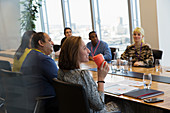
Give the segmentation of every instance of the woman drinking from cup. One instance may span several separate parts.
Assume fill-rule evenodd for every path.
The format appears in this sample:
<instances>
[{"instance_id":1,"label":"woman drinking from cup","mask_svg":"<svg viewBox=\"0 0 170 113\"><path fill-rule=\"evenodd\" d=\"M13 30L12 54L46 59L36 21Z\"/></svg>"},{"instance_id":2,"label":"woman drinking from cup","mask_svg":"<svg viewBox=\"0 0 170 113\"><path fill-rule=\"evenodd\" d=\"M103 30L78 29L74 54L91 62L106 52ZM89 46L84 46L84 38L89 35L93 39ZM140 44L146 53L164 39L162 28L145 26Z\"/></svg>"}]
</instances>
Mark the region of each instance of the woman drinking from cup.
<instances>
[{"instance_id":1,"label":"woman drinking from cup","mask_svg":"<svg viewBox=\"0 0 170 113\"><path fill-rule=\"evenodd\" d=\"M68 37L64 42L62 48L61 46L61 51L59 57L59 66L58 77L57 77L59 80L71 83L78 84L82 85L85 89L90 107L91 113L97 113L102 111L102 113L107 113L107 112L104 100L104 88L105 78L109 70L109 67L106 61L103 61L101 65L98 69L98 76L97 74L98 81L96 85L95 80L94 82L93 78L88 70L84 70L80 69L80 64L84 62L88 62L89 60L89 55L90 51L86 46L84 42L81 37L71 36L72 37ZM113 107L111 108L113 111L117 111L118 109L118 107ZM113 102L113 106L116 106L115 102L114 104Z\"/></svg>"}]
</instances>

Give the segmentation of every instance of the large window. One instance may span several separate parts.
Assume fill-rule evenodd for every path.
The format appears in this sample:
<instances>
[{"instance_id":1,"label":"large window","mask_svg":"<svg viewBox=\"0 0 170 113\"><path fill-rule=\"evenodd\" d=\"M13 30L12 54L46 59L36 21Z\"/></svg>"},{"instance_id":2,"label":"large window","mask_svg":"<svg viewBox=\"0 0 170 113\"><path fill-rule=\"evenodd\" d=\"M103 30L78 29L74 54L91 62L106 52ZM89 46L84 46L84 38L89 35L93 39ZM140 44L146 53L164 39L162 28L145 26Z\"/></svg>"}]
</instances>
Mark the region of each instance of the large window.
<instances>
[{"instance_id":1,"label":"large window","mask_svg":"<svg viewBox=\"0 0 170 113\"><path fill-rule=\"evenodd\" d=\"M85 42L86 44L89 41L88 36L88 34L91 30L92 32L91 16L90 8L90 4L89 0L69 0L70 8L71 25L73 31L73 35L77 36L81 36Z\"/></svg>"},{"instance_id":2,"label":"large window","mask_svg":"<svg viewBox=\"0 0 170 113\"><path fill-rule=\"evenodd\" d=\"M98 31L102 33L101 34L100 38L105 41L111 46L119 48L119 50L123 50L127 47L126 46L130 44L129 21L128 8L128 4L127 0L95 0L99 2L98 3L96 2L95 4L96 8L98 4L99 12L96 14L98 14L98 18L96 18L96 24L101 24L97 26L100 27L100 26L102 27L98 29L101 31Z\"/></svg>"},{"instance_id":3,"label":"large window","mask_svg":"<svg viewBox=\"0 0 170 113\"><path fill-rule=\"evenodd\" d=\"M44 1L43 2L43 14L41 14L41 24L42 30L50 34L55 43L56 44L60 44L61 39L64 37L63 31L65 26L66 27L71 27L73 32L73 35L77 36L81 36L85 42L85 43L89 42L88 35L89 32L93 30L97 31L98 36L100 40L103 40L109 44L109 46L119 48L120 51L124 51L128 44L129 45L130 45L132 41L131 36L132 31L135 27L140 26L139 13L139 0L50 0L46 0Z\"/></svg>"},{"instance_id":4,"label":"large window","mask_svg":"<svg viewBox=\"0 0 170 113\"><path fill-rule=\"evenodd\" d=\"M40 13L42 18L41 19L42 30L49 34L55 44L60 44L60 40L64 37L64 32L63 19L62 15L61 0L44 0L42 3L42 12L44 13Z\"/></svg>"}]
</instances>

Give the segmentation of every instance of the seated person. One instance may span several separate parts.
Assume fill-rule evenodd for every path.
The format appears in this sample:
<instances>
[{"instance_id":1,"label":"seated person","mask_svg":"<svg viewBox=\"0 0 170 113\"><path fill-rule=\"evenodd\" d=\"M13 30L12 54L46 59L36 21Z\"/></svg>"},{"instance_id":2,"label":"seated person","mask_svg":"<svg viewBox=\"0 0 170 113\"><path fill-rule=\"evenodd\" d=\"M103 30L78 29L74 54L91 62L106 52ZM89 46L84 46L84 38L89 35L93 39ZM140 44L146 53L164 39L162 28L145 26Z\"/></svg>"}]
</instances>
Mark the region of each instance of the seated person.
<instances>
[{"instance_id":1,"label":"seated person","mask_svg":"<svg viewBox=\"0 0 170 113\"><path fill-rule=\"evenodd\" d=\"M67 27L64 29L64 33L65 37L61 40L61 44L60 47L61 47L63 43L66 38L72 36L72 32L71 28Z\"/></svg>"},{"instance_id":2,"label":"seated person","mask_svg":"<svg viewBox=\"0 0 170 113\"><path fill-rule=\"evenodd\" d=\"M31 42L32 49L31 50L27 55L23 63L21 69L22 74L23 72L23 76L26 80L25 84L28 84L29 90L29 105L33 105L31 107L35 105L35 98L39 96L55 96L55 91L52 85L53 79L56 79L57 77L58 69L54 60L47 55L50 55L53 49L53 43L51 40L51 39L48 34L42 32L38 32L33 35ZM48 112L51 113L50 111L51 109L56 107L51 107L56 105L58 105L54 103L57 101L52 100L47 102L49 103L47 104L46 104L49 111Z\"/></svg>"},{"instance_id":3,"label":"seated person","mask_svg":"<svg viewBox=\"0 0 170 113\"><path fill-rule=\"evenodd\" d=\"M93 60L93 56L94 56L101 53L102 54L103 54L105 60L107 61L111 61L112 57L111 51L107 43L98 39L98 37L95 31L91 31L89 34L89 40L90 40L92 41L87 43L87 48L91 51L89 55L89 59L92 60Z\"/></svg>"},{"instance_id":4,"label":"seated person","mask_svg":"<svg viewBox=\"0 0 170 113\"><path fill-rule=\"evenodd\" d=\"M37 32L33 31L26 31L22 37L22 39L21 43L14 56L14 61L12 71L17 72L19 72L23 62L27 54L29 53L31 49L29 48L31 48L30 45L30 40L33 34Z\"/></svg>"},{"instance_id":5,"label":"seated person","mask_svg":"<svg viewBox=\"0 0 170 113\"><path fill-rule=\"evenodd\" d=\"M101 66L98 70L98 83L97 81L98 86L97 86L90 73L88 70L84 70L80 69L80 64L84 62L88 62L89 61L89 57L90 51L86 46L84 42L81 37L77 37L73 36L72 37L68 37L63 44L63 45L61 48L60 54L59 57L59 66L58 77L57 77L59 80L71 83L78 84L82 85L85 89L89 103L90 107L91 113L93 113L97 111L104 111L101 113L106 113L105 105L104 96L104 80L109 70L109 67L106 61L103 61L102 65ZM115 110L118 110L118 108L114 102L113 104L117 107L111 109Z\"/></svg>"},{"instance_id":6,"label":"seated person","mask_svg":"<svg viewBox=\"0 0 170 113\"><path fill-rule=\"evenodd\" d=\"M126 60L132 59L131 60L133 64L133 66L144 66L153 65L153 56L152 51L150 45L145 43L143 37L144 39L144 32L143 28L140 28L138 27L134 29L133 34L134 44L131 45L127 47L123 54L121 55L121 59Z\"/></svg>"}]
</instances>

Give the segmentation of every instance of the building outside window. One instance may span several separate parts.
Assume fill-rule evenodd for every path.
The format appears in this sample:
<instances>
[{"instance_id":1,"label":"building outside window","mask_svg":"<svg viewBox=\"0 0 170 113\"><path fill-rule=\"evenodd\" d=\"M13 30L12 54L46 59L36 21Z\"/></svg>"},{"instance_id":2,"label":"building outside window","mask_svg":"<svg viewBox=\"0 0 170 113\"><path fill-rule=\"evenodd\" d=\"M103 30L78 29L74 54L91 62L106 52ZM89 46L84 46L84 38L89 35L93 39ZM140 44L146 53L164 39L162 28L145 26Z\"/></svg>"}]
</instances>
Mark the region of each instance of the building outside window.
<instances>
[{"instance_id":1,"label":"building outside window","mask_svg":"<svg viewBox=\"0 0 170 113\"><path fill-rule=\"evenodd\" d=\"M64 37L63 31L65 26L66 27L71 27L73 32L73 35L77 36L81 36L85 42L85 43L89 42L88 35L89 31L95 30L97 33L100 40L103 40L108 43L109 46L119 48L119 50L123 52L126 48L126 47L132 43L132 31L135 27L140 26L139 13L139 0L48 0L48 3L46 0L44 1L43 10L43 15L41 20L45 21L40 23L45 24L40 26L45 26L44 29L51 37L55 44L60 44L61 39Z\"/></svg>"}]
</instances>

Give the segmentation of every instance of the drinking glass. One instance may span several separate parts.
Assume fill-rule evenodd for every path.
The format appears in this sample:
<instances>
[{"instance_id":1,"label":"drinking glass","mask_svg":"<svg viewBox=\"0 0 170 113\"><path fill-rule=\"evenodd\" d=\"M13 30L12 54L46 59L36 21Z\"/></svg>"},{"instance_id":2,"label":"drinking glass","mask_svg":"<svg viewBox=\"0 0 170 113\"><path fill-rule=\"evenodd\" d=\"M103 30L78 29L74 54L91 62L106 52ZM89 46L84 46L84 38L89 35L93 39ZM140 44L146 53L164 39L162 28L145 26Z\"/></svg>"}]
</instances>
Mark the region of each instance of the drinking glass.
<instances>
[{"instance_id":1,"label":"drinking glass","mask_svg":"<svg viewBox=\"0 0 170 113\"><path fill-rule=\"evenodd\" d=\"M121 72L123 73L127 73L128 71L128 61L124 60L121 60Z\"/></svg>"},{"instance_id":2,"label":"drinking glass","mask_svg":"<svg viewBox=\"0 0 170 113\"><path fill-rule=\"evenodd\" d=\"M111 67L112 73L116 73L117 71L117 60L111 60Z\"/></svg>"},{"instance_id":3,"label":"drinking glass","mask_svg":"<svg viewBox=\"0 0 170 113\"><path fill-rule=\"evenodd\" d=\"M159 59L155 59L155 66L156 72L160 71L161 67L160 62L161 64L161 60Z\"/></svg>"},{"instance_id":4,"label":"drinking glass","mask_svg":"<svg viewBox=\"0 0 170 113\"><path fill-rule=\"evenodd\" d=\"M128 71L128 66L129 68L128 63L128 61L124 61L124 71L123 69L124 73L127 73Z\"/></svg>"},{"instance_id":5,"label":"drinking glass","mask_svg":"<svg viewBox=\"0 0 170 113\"><path fill-rule=\"evenodd\" d=\"M152 77L151 73L144 73L143 76L144 89L150 89L152 82Z\"/></svg>"}]
</instances>

